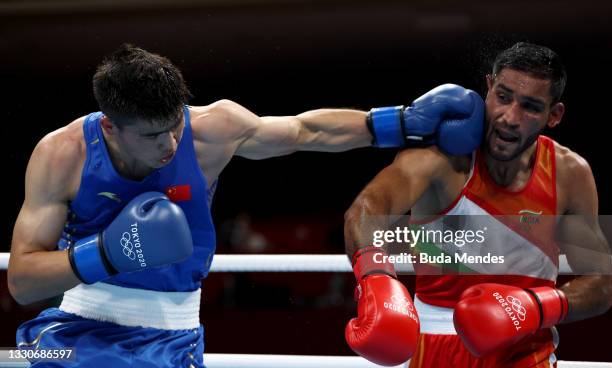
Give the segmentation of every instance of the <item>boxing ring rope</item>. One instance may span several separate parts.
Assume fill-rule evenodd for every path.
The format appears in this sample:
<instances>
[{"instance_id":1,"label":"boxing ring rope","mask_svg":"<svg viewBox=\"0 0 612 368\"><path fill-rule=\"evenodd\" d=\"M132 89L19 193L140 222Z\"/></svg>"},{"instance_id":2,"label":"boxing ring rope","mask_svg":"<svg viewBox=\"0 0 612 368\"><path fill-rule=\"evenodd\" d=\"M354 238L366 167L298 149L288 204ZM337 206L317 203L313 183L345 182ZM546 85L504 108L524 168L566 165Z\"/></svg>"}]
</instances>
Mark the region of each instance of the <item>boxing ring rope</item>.
<instances>
[{"instance_id":1,"label":"boxing ring rope","mask_svg":"<svg viewBox=\"0 0 612 368\"><path fill-rule=\"evenodd\" d=\"M238 254L232 255L222 254L218 254L214 256L210 272L352 272L352 267L346 255L316 255L294 254ZM415 273L411 263L399 263L394 265L398 273ZM561 255L559 260L560 266L559 270L561 274L567 274L571 273L571 269L564 255ZM0 253L0 270L8 268L9 253Z\"/></svg>"},{"instance_id":2,"label":"boxing ring rope","mask_svg":"<svg viewBox=\"0 0 612 368\"><path fill-rule=\"evenodd\" d=\"M272 255L264 254L250 255L242 254L232 255L220 254L215 256L211 266L211 272L352 272L352 268L346 255L302 255L276 254ZM360 357L350 356L336 356L249 354L212 354L206 353L203 358L207 368L350 368L372 368L383 367L372 363ZM612 368L612 363L558 361L558 368ZM560 257L560 273L565 274L572 272L564 256ZM396 264L397 272L413 273L414 269L411 264ZM0 270L8 267L9 253L0 253ZM2 362L0 367L28 367L28 363L6 363ZM394 368L406 367L408 363L396 367Z\"/></svg>"}]
</instances>

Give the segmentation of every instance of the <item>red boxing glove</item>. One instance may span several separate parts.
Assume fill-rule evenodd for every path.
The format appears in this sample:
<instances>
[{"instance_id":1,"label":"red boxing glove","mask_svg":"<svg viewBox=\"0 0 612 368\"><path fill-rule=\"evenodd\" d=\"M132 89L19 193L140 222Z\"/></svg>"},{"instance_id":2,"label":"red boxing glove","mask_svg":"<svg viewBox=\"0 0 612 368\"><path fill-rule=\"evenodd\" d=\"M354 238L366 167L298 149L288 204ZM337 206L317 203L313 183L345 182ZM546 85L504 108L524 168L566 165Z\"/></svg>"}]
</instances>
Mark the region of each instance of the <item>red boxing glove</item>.
<instances>
[{"instance_id":1,"label":"red boxing glove","mask_svg":"<svg viewBox=\"0 0 612 368\"><path fill-rule=\"evenodd\" d=\"M474 355L478 357L504 349L541 328L549 328L563 320L567 314L568 310L567 298L561 290L548 287L540 287L525 289L507 285L488 283L471 286L463 292L454 312L454 322L455 328L467 349Z\"/></svg>"},{"instance_id":2,"label":"red boxing glove","mask_svg":"<svg viewBox=\"0 0 612 368\"><path fill-rule=\"evenodd\" d=\"M391 366L403 363L409 359L415 351L419 334L419 321L410 296L403 284L397 280L393 265L388 262L382 262L384 252L380 248L369 247L358 250L353 257L353 268L358 284L355 295L358 302L358 317L350 320L345 329L345 337L348 344L355 352L370 361L380 365Z\"/></svg>"}]
</instances>

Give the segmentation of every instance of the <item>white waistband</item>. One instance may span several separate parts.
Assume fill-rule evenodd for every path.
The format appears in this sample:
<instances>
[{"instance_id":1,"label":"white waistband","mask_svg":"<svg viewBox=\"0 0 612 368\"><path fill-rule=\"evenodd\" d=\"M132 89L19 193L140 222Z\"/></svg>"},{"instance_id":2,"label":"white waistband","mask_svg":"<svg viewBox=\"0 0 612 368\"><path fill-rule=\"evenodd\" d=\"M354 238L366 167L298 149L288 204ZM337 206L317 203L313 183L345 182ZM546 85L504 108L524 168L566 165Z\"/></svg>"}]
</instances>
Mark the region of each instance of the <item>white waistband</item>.
<instances>
[{"instance_id":1,"label":"white waistband","mask_svg":"<svg viewBox=\"0 0 612 368\"><path fill-rule=\"evenodd\" d=\"M456 331L454 327L453 318L454 309L441 307L428 304L423 302L416 295L415 297L414 304L419 316L420 326L420 332L428 334L437 334L456 335Z\"/></svg>"},{"instance_id":2,"label":"white waistband","mask_svg":"<svg viewBox=\"0 0 612 368\"><path fill-rule=\"evenodd\" d=\"M80 284L64 293L64 297L59 309L65 312L74 314L82 317L99 321L110 322L125 326L137 326L171 330L186 329L194 329L200 327L199 314L201 289L191 292L165 292L127 288L99 282L91 285Z\"/></svg>"}]
</instances>

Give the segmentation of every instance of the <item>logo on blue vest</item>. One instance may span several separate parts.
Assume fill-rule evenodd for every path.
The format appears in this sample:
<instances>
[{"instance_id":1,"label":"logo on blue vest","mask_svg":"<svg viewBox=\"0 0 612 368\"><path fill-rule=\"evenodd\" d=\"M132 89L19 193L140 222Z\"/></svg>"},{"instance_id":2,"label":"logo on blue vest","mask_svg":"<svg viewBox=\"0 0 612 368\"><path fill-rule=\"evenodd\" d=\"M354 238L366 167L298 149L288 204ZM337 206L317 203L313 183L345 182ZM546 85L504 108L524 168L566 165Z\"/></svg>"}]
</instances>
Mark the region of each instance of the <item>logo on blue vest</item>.
<instances>
[{"instance_id":1,"label":"logo on blue vest","mask_svg":"<svg viewBox=\"0 0 612 368\"><path fill-rule=\"evenodd\" d=\"M116 193L108 192L102 192L98 193L98 196L102 196L117 202L117 203L121 203L122 202L118 195L114 194Z\"/></svg>"}]
</instances>

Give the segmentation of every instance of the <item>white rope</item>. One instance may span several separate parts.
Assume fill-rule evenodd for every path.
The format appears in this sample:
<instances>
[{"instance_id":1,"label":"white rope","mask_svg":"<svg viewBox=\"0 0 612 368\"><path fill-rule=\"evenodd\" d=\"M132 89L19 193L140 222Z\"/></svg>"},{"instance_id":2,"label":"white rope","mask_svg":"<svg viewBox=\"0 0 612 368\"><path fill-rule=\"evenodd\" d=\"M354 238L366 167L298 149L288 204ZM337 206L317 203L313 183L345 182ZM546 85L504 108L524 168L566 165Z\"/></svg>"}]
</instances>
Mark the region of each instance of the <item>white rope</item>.
<instances>
[{"instance_id":1,"label":"white rope","mask_svg":"<svg viewBox=\"0 0 612 368\"><path fill-rule=\"evenodd\" d=\"M281 355L247 354L207 354L204 354L204 362L207 368L382 368L382 366L377 365L366 360L360 357L352 356L325 356L303 355ZM612 368L612 363L596 362L582 362L558 361L557 368ZM29 363L11 362L6 359L0 359L0 367L5 367L22 368L29 367ZM408 366L408 362L406 364L393 367L394 368L404 368Z\"/></svg>"},{"instance_id":2,"label":"white rope","mask_svg":"<svg viewBox=\"0 0 612 368\"><path fill-rule=\"evenodd\" d=\"M277 254L238 254L234 255L220 254L214 256L211 268L211 272L353 272L350 263L346 255L331 255ZM561 255L559 260L560 264L560 274L571 274L571 269L566 259L565 255ZM412 264L405 263L395 265L397 271L403 273L415 273ZM0 269L7 269L9 257L9 253L0 253Z\"/></svg>"},{"instance_id":3,"label":"white rope","mask_svg":"<svg viewBox=\"0 0 612 368\"><path fill-rule=\"evenodd\" d=\"M10 253L0 253L0 269L3 270L8 268L8 264Z\"/></svg>"},{"instance_id":4,"label":"white rope","mask_svg":"<svg viewBox=\"0 0 612 368\"><path fill-rule=\"evenodd\" d=\"M612 363L598 362L571 361L558 361L558 363L557 367L560 368L612 368Z\"/></svg>"},{"instance_id":5,"label":"white rope","mask_svg":"<svg viewBox=\"0 0 612 368\"><path fill-rule=\"evenodd\" d=\"M569 362L561 360L557 362L557 368L612 368L612 363L596 362Z\"/></svg>"},{"instance_id":6,"label":"white rope","mask_svg":"<svg viewBox=\"0 0 612 368\"><path fill-rule=\"evenodd\" d=\"M211 268L211 272L352 272L352 267L346 255L274 255L264 254L246 255L242 254L238 255L230 255L220 254L214 256Z\"/></svg>"}]
</instances>

